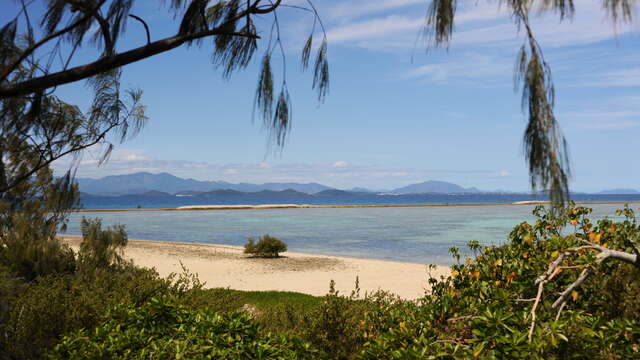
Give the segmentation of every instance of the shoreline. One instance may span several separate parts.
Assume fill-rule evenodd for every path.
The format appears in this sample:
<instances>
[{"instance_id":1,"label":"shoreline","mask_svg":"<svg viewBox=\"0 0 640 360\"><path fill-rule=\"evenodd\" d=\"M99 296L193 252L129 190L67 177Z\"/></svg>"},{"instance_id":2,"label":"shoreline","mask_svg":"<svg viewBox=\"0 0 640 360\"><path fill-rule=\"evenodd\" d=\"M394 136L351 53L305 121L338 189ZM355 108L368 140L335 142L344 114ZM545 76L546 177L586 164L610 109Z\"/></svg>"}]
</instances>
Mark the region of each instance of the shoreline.
<instances>
[{"instance_id":1,"label":"shoreline","mask_svg":"<svg viewBox=\"0 0 640 360\"><path fill-rule=\"evenodd\" d=\"M350 294L358 277L362 294L379 290L389 291L403 298L412 300L423 296L429 288L427 266L423 264L409 263L386 260L369 259L291 252L282 253L282 257L274 259L253 258L244 254L242 246L130 239L124 251L125 258L139 266L155 268L162 277L182 272L182 265L204 282L206 288L226 288L251 291L292 291L317 296L325 295L328 291L331 279L336 282L336 289L342 294ZM61 235L62 241L77 250L81 240L81 236ZM434 277L449 276L451 269L447 266L437 266L431 273Z\"/></svg>"},{"instance_id":2,"label":"shoreline","mask_svg":"<svg viewBox=\"0 0 640 360\"><path fill-rule=\"evenodd\" d=\"M196 211L235 210L258 210L281 209L340 208L388 208L411 207L460 207L469 206L473 207L488 206L517 206L546 205L550 203L549 201L535 201L522 201L507 203L449 203L427 204L363 204L341 205L321 205L299 204L271 204L249 205L193 205L170 208L141 208L119 209L75 209L69 211L82 213L89 212L138 212L161 211ZM583 201L574 203L579 205L620 204L618 205L631 204L640 204L640 201Z\"/></svg>"}]
</instances>

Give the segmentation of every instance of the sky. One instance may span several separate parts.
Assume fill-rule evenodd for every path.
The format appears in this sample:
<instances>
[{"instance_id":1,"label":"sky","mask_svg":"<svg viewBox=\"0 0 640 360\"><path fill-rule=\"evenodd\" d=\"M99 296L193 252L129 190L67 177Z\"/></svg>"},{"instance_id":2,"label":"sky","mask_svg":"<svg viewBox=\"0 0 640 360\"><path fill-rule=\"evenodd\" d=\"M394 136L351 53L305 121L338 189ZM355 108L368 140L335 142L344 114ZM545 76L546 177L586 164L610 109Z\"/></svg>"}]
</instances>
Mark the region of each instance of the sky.
<instances>
[{"instance_id":1,"label":"sky","mask_svg":"<svg viewBox=\"0 0 640 360\"><path fill-rule=\"evenodd\" d=\"M309 13L293 8L282 8L278 14L286 61L286 77L293 107L292 127L283 150L274 149L261 122L251 117L260 61L269 36L271 17L260 20L261 45L252 64L226 81L211 61L211 46L182 48L124 67L123 86L142 89L149 121L139 136L118 146L107 163L98 167L99 148L83 154L76 174L81 177L98 177L142 171L167 172L182 177L233 182L316 182L339 188L365 187L373 189L388 189L428 180L442 180L486 190L525 191L531 189L521 141L527 121L521 110L521 97L513 82L514 61L523 39L504 8L500 8L496 1L459 1L454 35L448 49L428 49L419 38L427 7L427 0L314 0L323 21L329 43L330 89L324 103L319 103L312 88L312 72L301 72L300 53L314 21ZM572 173L570 188L575 191L596 191L615 188L640 188L639 144L640 132L640 43L638 24L612 24L596 0L577 0L575 18L561 22L556 14L538 15L533 20L533 30L552 69L556 92L556 115L569 144ZM138 1L132 13L147 19L153 41L176 33L179 22L155 1ZM82 83L58 87L57 96L87 109L92 93ZM130 23L118 49L122 51L145 44L144 33L138 23ZM74 60L77 65L94 60L97 53L92 47L84 47ZM15 3L3 1L0 8L0 20L5 23L7 14L15 13ZM58 173L69 168L70 158L54 164ZM274 75L281 80L281 62L274 57ZM284 0L285 5L302 5L302 0Z\"/></svg>"}]
</instances>

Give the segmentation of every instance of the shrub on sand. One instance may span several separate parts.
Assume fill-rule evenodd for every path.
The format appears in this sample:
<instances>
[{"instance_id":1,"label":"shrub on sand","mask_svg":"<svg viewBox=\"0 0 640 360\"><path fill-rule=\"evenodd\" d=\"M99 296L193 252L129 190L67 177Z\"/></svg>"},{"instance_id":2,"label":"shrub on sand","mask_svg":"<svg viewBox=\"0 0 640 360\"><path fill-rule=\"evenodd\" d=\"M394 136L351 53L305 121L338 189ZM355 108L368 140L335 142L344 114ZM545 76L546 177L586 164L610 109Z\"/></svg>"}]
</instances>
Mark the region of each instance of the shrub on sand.
<instances>
[{"instance_id":1,"label":"shrub on sand","mask_svg":"<svg viewBox=\"0 0 640 360\"><path fill-rule=\"evenodd\" d=\"M287 251L287 244L280 240L267 234L261 237L257 243L256 243L254 238L250 237L245 245L244 253L259 257L275 258L279 257L279 253Z\"/></svg>"}]
</instances>

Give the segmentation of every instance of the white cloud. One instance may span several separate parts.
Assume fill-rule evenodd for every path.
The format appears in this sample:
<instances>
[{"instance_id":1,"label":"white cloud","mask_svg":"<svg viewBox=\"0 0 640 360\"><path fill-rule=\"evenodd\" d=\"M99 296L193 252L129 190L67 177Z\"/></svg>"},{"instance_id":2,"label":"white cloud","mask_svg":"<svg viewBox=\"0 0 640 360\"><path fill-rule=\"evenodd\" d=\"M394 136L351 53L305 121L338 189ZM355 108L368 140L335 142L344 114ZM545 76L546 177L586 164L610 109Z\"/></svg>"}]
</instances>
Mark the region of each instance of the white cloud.
<instances>
[{"instance_id":1,"label":"white cloud","mask_svg":"<svg viewBox=\"0 0 640 360\"><path fill-rule=\"evenodd\" d=\"M348 165L346 161L336 161L332 166L335 168L339 168L346 167Z\"/></svg>"},{"instance_id":2,"label":"white cloud","mask_svg":"<svg viewBox=\"0 0 640 360\"><path fill-rule=\"evenodd\" d=\"M119 149L112 152L108 158L109 162L122 164L139 162L153 160L145 154L144 150L140 149ZM102 158L105 149L99 147L95 147L85 152L84 152L79 165L86 166L97 166Z\"/></svg>"}]
</instances>

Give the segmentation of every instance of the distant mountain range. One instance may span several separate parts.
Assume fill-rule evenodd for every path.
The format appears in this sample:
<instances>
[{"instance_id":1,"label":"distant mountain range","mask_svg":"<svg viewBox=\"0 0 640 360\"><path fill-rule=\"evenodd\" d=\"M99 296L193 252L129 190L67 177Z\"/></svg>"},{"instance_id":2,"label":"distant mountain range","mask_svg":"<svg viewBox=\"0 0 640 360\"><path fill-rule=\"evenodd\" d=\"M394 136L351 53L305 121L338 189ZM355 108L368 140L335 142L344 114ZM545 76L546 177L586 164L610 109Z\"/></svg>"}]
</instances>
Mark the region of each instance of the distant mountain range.
<instances>
[{"instance_id":1,"label":"distant mountain range","mask_svg":"<svg viewBox=\"0 0 640 360\"><path fill-rule=\"evenodd\" d=\"M151 174L145 171L131 174L107 176L99 179L85 178L78 178L80 190L84 195L115 196L124 195L165 196L212 196L221 195L230 196L245 193L266 193L263 195L272 195L276 192L280 195L294 195L298 194L339 195L373 192L375 191L360 187L346 191L337 189L317 183L266 183L262 184L240 183L231 183L223 181L201 181L193 179L184 179L168 173ZM440 181L428 181L383 192L399 194L422 193L479 193L477 188L464 188L456 184Z\"/></svg>"},{"instance_id":2,"label":"distant mountain range","mask_svg":"<svg viewBox=\"0 0 640 360\"><path fill-rule=\"evenodd\" d=\"M133 174L109 176L98 179L84 178L77 179L82 193L109 196L140 194L144 194L154 191L172 194L191 194L221 190L233 190L241 192L256 192L265 190L280 191L289 189L305 193L314 193L331 189L330 187L315 183L269 183L261 184L239 183L235 184L222 181L200 181L193 179L184 179L168 173L153 174L146 172L138 172Z\"/></svg>"},{"instance_id":3,"label":"distant mountain range","mask_svg":"<svg viewBox=\"0 0 640 360\"><path fill-rule=\"evenodd\" d=\"M456 184L440 181L426 181L424 182L410 185L393 190L392 192L400 194L419 193L477 193L482 192L474 187L468 188L464 188Z\"/></svg>"},{"instance_id":4,"label":"distant mountain range","mask_svg":"<svg viewBox=\"0 0 640 360\"><path fill-rule=\"evenodd\" d=\"M596 193L596 194L611 195L621 195L636 194L640 194L640 191L638 191L634 189L612 189L610 190L604 190Z\"/></svg>"},{"instance_id":5,"label":"distant mountain range","mask_svg":"<svg viewBox=\"0 0 640 360\"><path fill-rule=\"evenodd\" d=\"M181 178L168 173L162 173L154 174L146 172L139 172L131 174L109 176L98 179L86 178L78 178L80 190L84 196L92 195L105 196L135 195L148 196L230 196L251 193L258 195L296 196L302 194L311 194L331 196L348 195L354 195L373 192L377 193L404 194L436 193L440 194L461 193L489 193L473 187L465 188L453 183L432 180L414 184L390 190L374 191L361 187L357 187L347 191L337 189L317 183L266 183L262 184L240 183L231 183L223 181L203 181ZM618 194L640 194L636 189L613 189L599 192L597 194L613 195Z\"/></svg>"}]
</instances>

